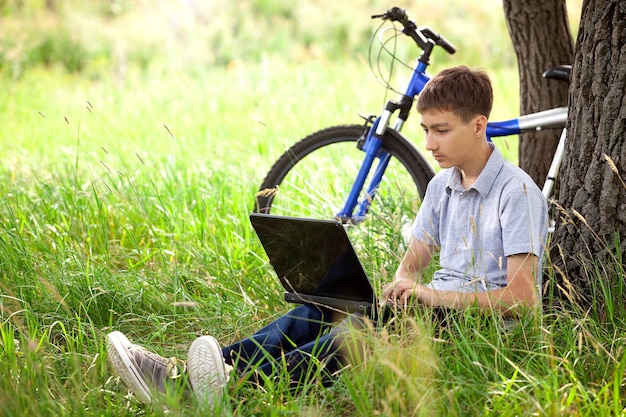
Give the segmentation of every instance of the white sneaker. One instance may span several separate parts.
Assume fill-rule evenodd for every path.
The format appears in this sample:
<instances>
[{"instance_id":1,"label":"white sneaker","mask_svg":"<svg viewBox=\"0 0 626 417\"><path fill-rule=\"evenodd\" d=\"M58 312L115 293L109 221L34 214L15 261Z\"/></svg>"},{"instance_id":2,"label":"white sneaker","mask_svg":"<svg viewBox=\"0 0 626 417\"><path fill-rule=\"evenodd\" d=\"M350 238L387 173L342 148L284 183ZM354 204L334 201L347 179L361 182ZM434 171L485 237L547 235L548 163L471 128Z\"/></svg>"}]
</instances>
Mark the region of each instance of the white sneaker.
<instances>
[{"instance_id":1,"label":"white sneaker","mask_svg":"<svg viewBox=\"0 0 626 417\"><path fill-rule=\"evenodd\" d=\"M187 371L189 376L189 380L196 398L200 403L205 404L212 405L221 398L224 388L228 381L232 366L226 364L223 357L221 348L216 339L211 336L203 336L196 339L190 347L187 360Z\"/></svg>"},{"instance_id":2,"label":"white sneaker","mask_svg":"<svg viewBox=\"0 0 626 417\"><path fill-rule=\"evenodd\" d=\"M116 331L108 334L108 359L114 371L137 397L140 401L151 404L153 392L165 393L168 387L174 388L177 383L183 383L176 381L185 373L185 363L175 358L165 358L149 351L138 345L131 344L123 333Z\"/></svg>"}]
</instances>

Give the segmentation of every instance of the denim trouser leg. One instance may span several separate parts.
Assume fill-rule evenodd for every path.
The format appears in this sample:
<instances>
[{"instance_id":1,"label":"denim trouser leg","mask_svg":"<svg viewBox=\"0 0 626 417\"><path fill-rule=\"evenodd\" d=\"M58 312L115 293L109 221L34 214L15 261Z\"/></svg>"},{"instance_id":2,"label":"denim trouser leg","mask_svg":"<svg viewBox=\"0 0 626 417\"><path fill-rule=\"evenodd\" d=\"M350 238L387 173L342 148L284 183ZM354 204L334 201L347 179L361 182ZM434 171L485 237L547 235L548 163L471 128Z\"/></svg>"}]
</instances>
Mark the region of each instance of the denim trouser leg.
<instances>
[{"instance_id":1,"label":"denim trouser leg","mask_svg":"<svg viewBox=\"0 0 626 417\"><path fill-rule=\"evenodd\" d=\"M327 331L332 325L334 321L334 313L327 309L305 305L301 305L266 326L250 337L223 348L223 354L227 363L237 366L239 372L244 373L254 368L266 375L273 375L284 357L288 372L292 381L297 382L310 368L312 356L318 361L324 361L326 373L333 373L341 367L341 359L336 341L336 335Z\"/></svg>"}]
</instances>

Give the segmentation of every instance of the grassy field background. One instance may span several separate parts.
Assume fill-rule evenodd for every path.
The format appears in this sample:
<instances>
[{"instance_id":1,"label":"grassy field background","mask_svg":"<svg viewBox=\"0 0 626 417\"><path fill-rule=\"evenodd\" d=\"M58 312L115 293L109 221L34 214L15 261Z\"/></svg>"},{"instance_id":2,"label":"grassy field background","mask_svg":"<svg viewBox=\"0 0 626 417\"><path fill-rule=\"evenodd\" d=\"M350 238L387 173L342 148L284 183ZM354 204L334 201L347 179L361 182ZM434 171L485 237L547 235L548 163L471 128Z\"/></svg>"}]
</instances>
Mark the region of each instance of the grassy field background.
<instances>
[{"instance_id":1,"label":"grassy field background","mask_svg":"<svg viewBox=\"0 0 626 417\"><path fill-rule=\"evenodd\" d=\"M273 161L294 141L324 126L360 122L357 113L376 113L389 96L368 70L367 54L370 37L377 24L368 17L395 5L405 7L416 21L443 34L460 49L456 56L435 55L431 73L450 65L465 64L486 68L494 80L496 95L494 118L514 117L518 108L517 71L499 1L491 0L477 4L457 0L428 5L415 1L290 2L277 0L240 1L71 1L0 0L0 143L2 147L0 191L0 415L124 415L199 414L201 406L174 393L150 408L136 402L106 364L105 333L116 329L160 354L184 358L190 342L199 334L214 334L224 345L247 335L288 309L248 221L255 191ZM427 319L399 317L397 325L366 341L374 348L366 365L348 369L330 389L311 384L298 394L289 391L284 377L259 390L233 383L214 415L501 415L623 415L624 325L623 288L602 285L612 268L598 265L598 291L608 303L590 311L573 308L548 314L542 320L503 332L495 319L468 314L446 334L435 337ZM379 283L390 280L400 255L397 238L364 240L365 265ZM423 137L413 117L404 131L419 147ZM510 139L502 146L508 158L516 160L516 139ZM398 53L409 60L416 52L402 45Z\"/></svg>"}]
</instances>

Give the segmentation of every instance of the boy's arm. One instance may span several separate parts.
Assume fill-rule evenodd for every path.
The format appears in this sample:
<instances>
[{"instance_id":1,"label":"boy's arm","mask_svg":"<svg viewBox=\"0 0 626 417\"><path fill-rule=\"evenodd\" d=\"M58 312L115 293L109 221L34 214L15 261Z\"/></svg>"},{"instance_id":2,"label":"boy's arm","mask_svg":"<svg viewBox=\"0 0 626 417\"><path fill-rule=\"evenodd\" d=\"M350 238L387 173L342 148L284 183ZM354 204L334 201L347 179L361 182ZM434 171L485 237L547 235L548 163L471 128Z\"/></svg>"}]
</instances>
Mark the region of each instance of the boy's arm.
<instances>
[{"instance_id":1,"label":"boy's arm","mask_svg":"<svg viewBox=\"0 0 626 417\"><path fill-rule=\"evenodd\" d=\"M475 305L487 309L494 309L510 317L521 313L524 309L537 308L540 304L536 283L536 275L538 268L538 258L533 254L518 254L507 257L507 286L500 289L481 292L462 292L435 290L422 285L416 285L413 289L411 294L418 303L433 306L439 306L457 308L465 308Z\"/></svg>"},{"instance_id":2,"label":"boy's arm","mask_svg":"<svg viewBox=\"0 0 626 417\"><path fill-rule=\"evenodd\" d=\"M435 249L412 237L408 248L395 274L394 281L383 286L382 300L395 300L401 298L401 293L407 290L411 290L421 281L421 277L424 270L429 263L431 259Z\"/></svg>"}]
</instances>

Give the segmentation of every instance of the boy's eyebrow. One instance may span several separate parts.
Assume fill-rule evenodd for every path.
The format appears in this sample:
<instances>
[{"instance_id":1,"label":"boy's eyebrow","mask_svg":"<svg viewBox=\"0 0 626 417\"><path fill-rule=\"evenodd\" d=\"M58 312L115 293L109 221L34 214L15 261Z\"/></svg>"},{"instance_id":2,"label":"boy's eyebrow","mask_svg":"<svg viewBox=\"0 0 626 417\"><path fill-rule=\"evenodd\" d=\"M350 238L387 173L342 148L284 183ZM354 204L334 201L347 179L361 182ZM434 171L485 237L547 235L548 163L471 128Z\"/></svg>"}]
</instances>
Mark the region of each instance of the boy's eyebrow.
<instances>
[{"instance_id":1,"label":"boy's eyebrow","mask_svg":"<svg viewBox=\"0 0 626 417\"><path fill-rule=\"evenodd\" d=\"M423 127L435 128L451 126L450 125L448 122L439 122L437 123L433 123L432 125L428 126L423 123L421 123L419 124Z\"/></svg>"}]
</instances>

